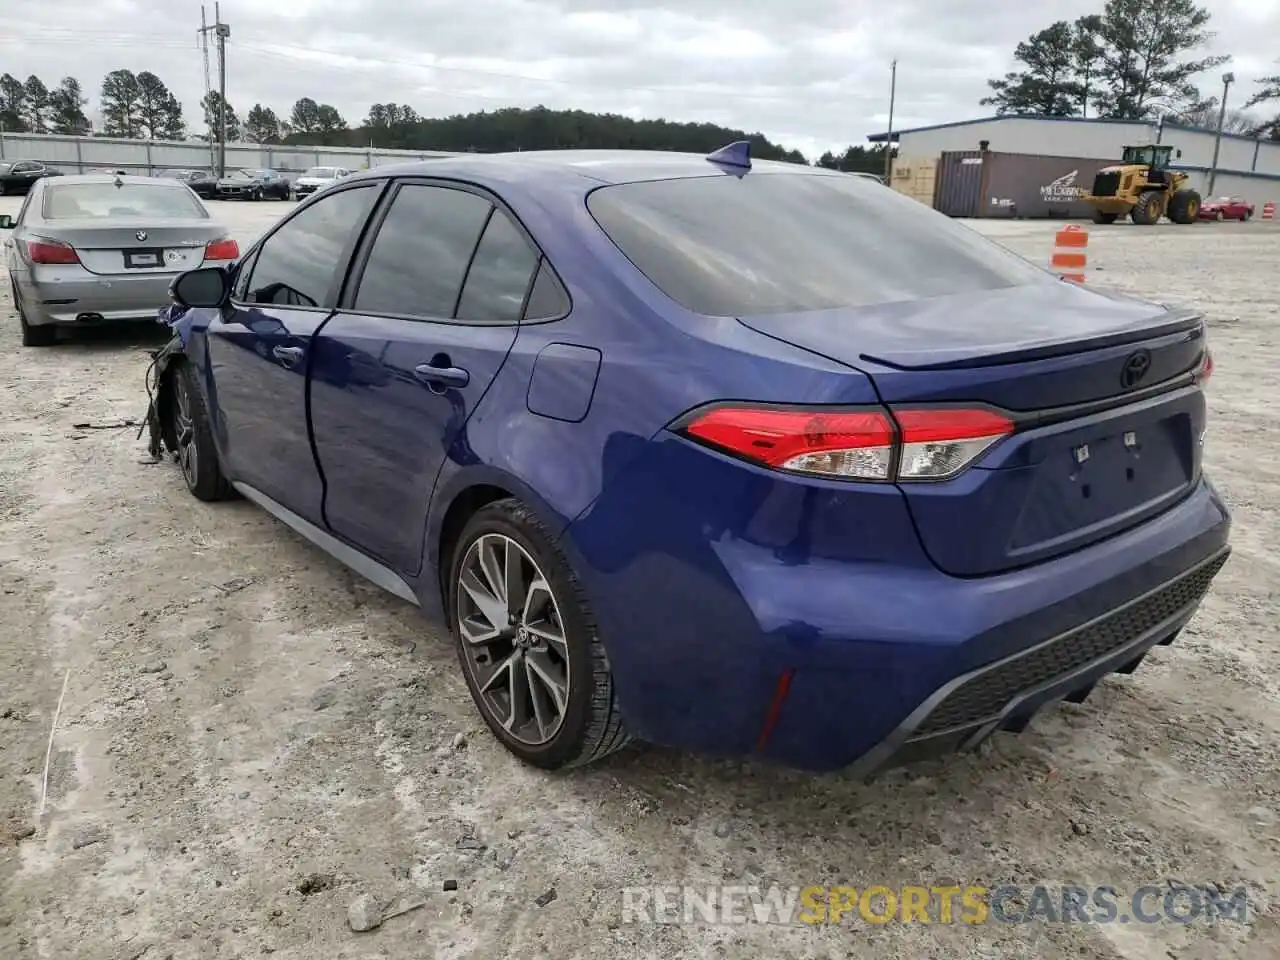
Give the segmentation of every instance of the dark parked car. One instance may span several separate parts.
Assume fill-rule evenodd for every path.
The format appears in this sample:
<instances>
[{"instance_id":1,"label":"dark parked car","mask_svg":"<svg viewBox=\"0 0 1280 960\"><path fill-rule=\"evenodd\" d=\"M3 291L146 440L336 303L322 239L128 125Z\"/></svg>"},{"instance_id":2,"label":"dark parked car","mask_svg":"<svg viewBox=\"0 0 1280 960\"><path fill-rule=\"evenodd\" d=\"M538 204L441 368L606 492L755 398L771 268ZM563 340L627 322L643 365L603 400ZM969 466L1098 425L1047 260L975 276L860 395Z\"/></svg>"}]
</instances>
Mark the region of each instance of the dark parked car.
<instances>
[{"instance_id":1,"label":"dark parked car","mask_svg":"<svg viewBox=\"0 0 1280 960\"><path fill-rule=\"evenodd\" d=\"M203 199L216 199L218 180L211 172L199 170L167 170L158 175L163 178L181 180L199 196Z\"/></svg>"},{"instance_id":2,"label":"dark parked car","mask_svg":"<svg viewBox=\"0 0 1280 960\"><path fill-rule=\"evenodd\" d=\"M41 162L32 160L19 160L15 161L0 161L0 195L17 194L26 194L33 183L43 178L62 175L61 171L50 168Z\"/></svg>"},{"instance_id":3,"label":"dark parked car","mask_svg":"<svg viewBox=\"0 0 1280 960\"><path fill-rule=\"evenodd\" d=\"M278 171L266 169L245 169L232 172L217 182L217 199L244 199L258 201L268 199L288 200L290 196L290 184L288 179Z\"/></svg>"},{"instance_id":4,"label":"dark parked car","mask_svg":"<svg viewBox=\"0 0 1280 960\"><path fill-rule=\"evenodd\" d=\"M752 163L743 142L707 157L647 152L536 152L441 159L359 172L300 204L230 268L197 269L177 279L185 358L160 381L166 435L192 494L209 501L240 492L385 589L448 621L470 694L495 737L523 761L550 769L598 760L635 737L671 746L869 775L887 766L980 743L997 730L1019 731L1044 704L1082 700L1105 674L1132 672L1154 645L1171 643L1193 615L1229 552L1229 512L1202 470L1210 357L1201 314L1063 281L946 217L870 179L784 163Z\"/></svg>"}]
</instances>

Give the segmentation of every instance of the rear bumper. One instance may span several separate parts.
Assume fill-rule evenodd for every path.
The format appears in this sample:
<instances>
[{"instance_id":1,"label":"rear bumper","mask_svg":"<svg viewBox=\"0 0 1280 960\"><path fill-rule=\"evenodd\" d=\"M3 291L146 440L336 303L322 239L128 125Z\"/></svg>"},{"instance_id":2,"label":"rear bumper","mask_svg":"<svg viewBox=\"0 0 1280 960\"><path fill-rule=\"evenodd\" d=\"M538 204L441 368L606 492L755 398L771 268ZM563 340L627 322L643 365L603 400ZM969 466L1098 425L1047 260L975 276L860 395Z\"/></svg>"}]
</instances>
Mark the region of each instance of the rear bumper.
<instances>
[{"instance_id":1,"label":"rear bumper","mask_svg":"<svg viewBox=\"0 0 1280 960\"><path fill-rule=\"evenodd\" d=\"M1065 697L1079 699L1105 673L1129 669L1151 646L1170 640L1195 611L1209 582L1226 557L1231 520L1225 506L1204 478L1183 501L1134 528L1056 559L991 576L958 579L941 572L924 555L899 492L881 488L849 497L825 483L797 484L668 441L653 443L567 531L566 546L589 597L610 659L622 714L634 734L657 744L719 755L752 756L812 771L848 769L863 778L904 762L975 746L999 729L1018 730L1041 706Z\"/></svg>"},{"instance_id":2,"label":"rear bumper","mask_svg":"<svg viewBox=\"0 0 1280 960\"><path fill-rule=\"evenodd\" d=\"M1021 732L1040 708L1062 699L1082 703L1102 676L1115 672L1132 673L1154 645L1170 645L1198 608L1212 580L1229 557L1230 548L1226 546L1190 570L1114 610L1017 653L955 678L934 692L883 740L852 764L851 775L868 779L882 770L919 760L974 749L999 730Z\"/></svg>"},{"instance_id":3,"label":"rear bumper","mask_svg":"<svg viewBox=\"0 0 1280 960\"><path fill-rule=\"evenodd\" d=\"M100 322L155 321L159 309L170 302L169 286L178 274L173 273L125 276L101 276L90 274L81 268L60 267L58 280L44 279L30 273L16 275L28 321L32 325L81 325Z\"/></svg>"}]
</instances>

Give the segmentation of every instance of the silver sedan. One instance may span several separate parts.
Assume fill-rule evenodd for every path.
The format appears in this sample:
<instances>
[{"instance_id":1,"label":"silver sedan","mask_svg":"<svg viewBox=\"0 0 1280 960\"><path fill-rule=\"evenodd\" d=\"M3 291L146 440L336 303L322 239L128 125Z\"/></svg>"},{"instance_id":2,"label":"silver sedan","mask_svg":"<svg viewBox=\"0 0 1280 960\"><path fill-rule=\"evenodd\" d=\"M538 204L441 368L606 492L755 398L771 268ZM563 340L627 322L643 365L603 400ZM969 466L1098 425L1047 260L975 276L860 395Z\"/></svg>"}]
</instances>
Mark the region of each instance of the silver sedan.
<instances>
[{"instance_id":1,"label":"silver sedan","mask_svg":"<svg viewBox=\"0 0 1280 960\"><path fill-rule=\"evenodd\" d=\"M3 244L25 346L46 346L56 342L56 328L108 321L154 320L160 307L169 302L168 286L183 271L233 260L239 256L238 246L225 227L215 222L198 197L182 182L143 177L112 175L62 176L35 182L13 226L12 234Z\"/></svg>"}]
</instances>

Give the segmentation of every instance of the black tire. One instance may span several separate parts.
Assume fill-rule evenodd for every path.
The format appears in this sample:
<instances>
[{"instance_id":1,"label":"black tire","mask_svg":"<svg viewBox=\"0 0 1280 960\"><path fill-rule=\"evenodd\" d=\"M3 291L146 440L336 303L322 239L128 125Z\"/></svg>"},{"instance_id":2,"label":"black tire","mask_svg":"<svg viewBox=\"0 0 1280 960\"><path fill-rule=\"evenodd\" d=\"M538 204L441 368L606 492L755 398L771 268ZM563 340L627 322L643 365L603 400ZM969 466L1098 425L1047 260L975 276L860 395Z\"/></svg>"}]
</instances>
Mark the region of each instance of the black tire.
<instances>
[{"instance_id":1,"label":"black tire","mask_svg":"<svg viewBox=\"0 0 1280 960\"><path fill-rule=\"evenodd\" d=\"M1171 221L1177 224L1186 225L1195 223L1199 218L1201 211L1201 198L1197 191L1184 189L1174 193L1169 202L1168 216ZM1220 210L1217 219L1221 220L1226 219Z\"/></svg>"},{"instance_id":2,"label":"black tire","mask_svg":"<svg viewBox=\"0 0 1280 960\"><path fill-rule=\"evenodd\" d=\"M1106 212L1095 208L1092 213L1093 222L1100 224L1113 224L1117 219L1119 214L1111 212Z\"/></svg>"},{"instance_id":3,"label":"black tire","mask_svg":"<svg viewBox=\"0 0 1280 960\"><path fill-rule=\"evenodd\" d=\"M592 763L621 749L633 741L624 726L616 700L610 666L584 591L551 532L531 510L514 499L504 499L482 507L467 522L448 561L445 603L463 675L478 710L497 739L521 761L545 770L566 769ZM476 649L464 640L459 615L460 580L464 562L473 547L485 535L497 535L515 542L537 566L553 597L568 654L567 691L558 729L546 742L536 745L523 741L507 731L482 694L469 651Z\"/></svg>"},{"instance_id":4,"label":"black tire","mask_svg":"<svg viewBox=\"0 0 1280 960\"><path fill-rule=\"evenodd\" d=\"M197 499L209 502L231 499L236 495L234 489L221 471L204 400L198 388L194 369L189 363L180 362L168 379L165 397L165 440L179 463L188 489Z\"/></svg>"},{"instance_id":5,"label":"black tire","mask_svg":"<svg viewBox=\"0 0 1280 960\"><path fill-rule=\"evenodd\" d=\"M256 189L251 195L251 200L258 202L264 200L264 195L262 189Z\"/></svg>"},{"instance_id":6,"label":"black tire","mask_svg":"<svg viewBox=\"0 0 1280 960\"><path fill-rule=\"evenodd\" d=\"M11 279L11 287L14 306L19 318L22 346L27 347L47 347L57 345L57 328L53 325L32 325L28 323L20 298L19 291L15 281Z\"/></svg>"},{"instance_id":7,"label":"black tire","mask_svg":"<svg viewBox=\"0 0 1280 960\"><path fill-rule=\"evenodd\" d=\"M1161 195L1156 191L1149 191L1140 195L1130 214L1132 222L1139 225L1153 225L1157 223L1162 213L1162 204Z\"/></svg>"}]
</instances>

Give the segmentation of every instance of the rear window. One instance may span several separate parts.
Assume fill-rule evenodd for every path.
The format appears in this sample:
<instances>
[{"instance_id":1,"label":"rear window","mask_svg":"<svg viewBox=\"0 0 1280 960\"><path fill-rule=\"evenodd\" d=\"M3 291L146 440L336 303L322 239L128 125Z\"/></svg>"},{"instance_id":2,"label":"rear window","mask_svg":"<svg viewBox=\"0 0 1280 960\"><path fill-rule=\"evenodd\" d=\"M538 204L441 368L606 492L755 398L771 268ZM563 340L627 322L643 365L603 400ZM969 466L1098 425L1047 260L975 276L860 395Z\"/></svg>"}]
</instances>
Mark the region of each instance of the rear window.
<instances>
[{"instance_id":1,"label":"rear window","mask_svg":"<svg viewBox=\"0 0 1280 960\"><path fill-rule=\"evenodd\" d=\"M315 167L306 171L303 176L314 178L334 178L338 175L336 168L326 167Z\"/></svg>"},{"instance_id":2,"label":"rear window","mask_svg":"<svg viewBox=\"0 0 1280 960\"><path fill-rule=\"evenodd\" d=\"M611 185L597 189L588 198L589 211L621 251L666 295L693 312L718 316L745 316L826 310L914 300L1052 281L1052 276L973 231L872 180L859 177L780 173L749 173L739 178L726 175Z\"/></svg>"},{"instance_id":3,"label":"rear window","mask_svg":"<svg viewBox=\"0 0 1280 960\"><path fill-rule=\"evenodd\" d=\"M109 182L60 184L47 187L42 209L44 219L121 218L143 217L160 219L207 218L208 212L190 190L181 185L127 183L117 186Z\"/></svg>"}]
</instances>

